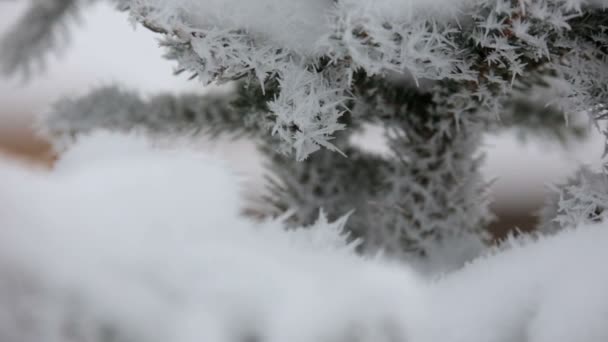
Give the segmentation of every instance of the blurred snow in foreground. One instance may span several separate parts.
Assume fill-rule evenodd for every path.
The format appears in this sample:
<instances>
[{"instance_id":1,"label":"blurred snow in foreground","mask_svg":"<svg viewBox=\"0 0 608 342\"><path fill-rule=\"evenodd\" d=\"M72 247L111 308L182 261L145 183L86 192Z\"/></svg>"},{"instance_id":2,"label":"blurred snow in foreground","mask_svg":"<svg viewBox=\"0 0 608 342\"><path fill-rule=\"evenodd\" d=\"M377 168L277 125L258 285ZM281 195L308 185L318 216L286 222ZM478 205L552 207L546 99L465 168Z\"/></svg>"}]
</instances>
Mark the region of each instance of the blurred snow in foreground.
<instances>
[{"instance_id":1,"label":"blurred snow in foreground","mask_svg":"<svg viewBox=\"0 0 608 342\"><path fill-rule=\"evenodd\" d=\"M603 342L608 341L608 269L603 265L608 257L608 226L583 227L536 241L514 241L500 251L477 260L462 269L434 278L422 277L409 267L380 258L362 258L353 252L354 243L341 234L344 220L328 224L322 217L310 230L284 231L280 220L255 225L240 215L240 179L218 158L183 148L156 147L138 137L98 134L81 141L61 158L52 172L42 173L5 162L0 165L0 341L17 342L117 341L228 342L343 342L350 341L467 342L558 341Z\"/></svg>"}]
</instances>

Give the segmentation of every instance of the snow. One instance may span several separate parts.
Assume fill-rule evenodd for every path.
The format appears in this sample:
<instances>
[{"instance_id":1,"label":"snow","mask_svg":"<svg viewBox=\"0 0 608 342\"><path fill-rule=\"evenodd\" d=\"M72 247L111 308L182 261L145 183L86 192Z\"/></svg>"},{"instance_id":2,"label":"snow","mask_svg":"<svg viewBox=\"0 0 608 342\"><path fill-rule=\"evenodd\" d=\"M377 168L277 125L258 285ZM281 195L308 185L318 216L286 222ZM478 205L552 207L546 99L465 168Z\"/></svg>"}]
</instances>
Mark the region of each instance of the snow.
<instances>
[{"instance_id":1,"label":"snow","mask_svg":"<svg viewBox=\"0 0 608 342\"><path fill-rule=\"evenodd\" d=\"M73 333L93 342L104 329L110 329L122 341L229 341L261 337L270 341L283 341L285 337L300 335L300 325L311 325L310 336L342 333L343 326L334 325L333 314L339 314L344 325L360 322L374 327L384 317L401 317L404 306L389 306L396 299L411 302L401 285L410 283L411 272L379 261L361 259L352 252L356 242L347 243L341 233L344 219L330 224L321 217L318 224L308 230L285 232L279 220L256 225L239 216L239 180L218 159L186 149L153 148L142 138L105 134L96 134L81 141L63 157L51 174L25 170L6 163L0 168L0 280L0 302L12 304L0 306L0 340L18 342L67 340L63 327L69 326ZM367 307L365 311L351 310L360 305ZM20 325L24 316L31 328Z\"/></svg>"},{"instance_id":2,"label":"snow","mask_svg":"<svg viewBox=\"0 0 608 342\"><path fill-rule=\"evenodd\" d=\"M297 51L309 48L314 45L317 39L328 30L328 19L323 13L333 2L333 0L315 0L299 1L271 0L253 1L231 0L211 0L191 2L193 1L183 1L198 6L198 11L191 12L196 14L195 23L207 23L229 27L243 27L248 31L264 35L272 39L282 46L288 46Z\"/></svg>"},{"instance_id":3,"label":"snow","mask_svg":"<svg viewBox=\"0 0 608 342\"><path fill-rule=\"evenodd\" d=\"M321 215L319 221L307 230L284 231L280 220L255 224L240 216L239 179L216 157L203 155L186 147L155 146L139 136L98 133L79 140L50 173L22 168L5 161L0 164L0 328L0 340L15 342L86 340L91 341L209 341L330 342L363 341L459 342L566 341L597 342L608 340L608 271L603 265L607 257L608 229L605 224L566 230L553 236L508 241L501 249L451 273L429 280L407 266L379 257L363 258L354 253L356 242L341 234L346 217L331 224Z\"/></svg>"},{"instance_id":4,"label":"snow","mask_svg":"<svg viewBox=\"0 0 608 342\"><path fill-rule=\"evenodd\" d=\"M434 310L434 319L441 323L442 331L434 331L435 341L483 341L487 342L528 341L538 342L561 341L606 341L608 337L608 294L605 290L608 286L608 272L603 264L608 254L605 247L608 240L608 227L603 224L564 231L556 236L545 238L535 241L511 241L505 250L486 258L479 259L461 270L445 277L436 283L433 290L434 307L442 307L447 310Z\"/></svg>"},{"instance_id":5,"label":"snow","mask_svg":"<svg viewBox=\"0 0 608 342\"><path fill-rule=\"evenodd\" d=\"M331 16L337 7L346 8L350 11L370 13L387 19L403 21L411 21L417 16L456 16L458 9L471 0L430 0L426 1L414 0L384 0L370 1L352 0L340 1L338 6L334 0L262 0L254 1L232 0L177 0L169 2L162 0L133 0L134 7L153 11L147 13L146 17L167 26L179 25L185 28L198 29L214 27L233 28L240 28L259 38L269 40L280 46L284 46L300 53L314 54L320 40L334 29L331 22Z\"/></svg>"}]
</instances>

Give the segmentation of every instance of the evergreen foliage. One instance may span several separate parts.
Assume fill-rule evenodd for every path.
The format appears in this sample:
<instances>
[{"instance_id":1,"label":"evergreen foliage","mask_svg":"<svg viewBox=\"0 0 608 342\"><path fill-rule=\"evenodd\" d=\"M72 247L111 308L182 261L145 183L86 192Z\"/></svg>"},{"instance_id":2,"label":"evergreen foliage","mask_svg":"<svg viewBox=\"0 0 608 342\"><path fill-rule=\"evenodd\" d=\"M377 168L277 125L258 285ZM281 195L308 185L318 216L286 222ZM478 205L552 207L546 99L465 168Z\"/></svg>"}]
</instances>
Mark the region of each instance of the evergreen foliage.
<instances>
[{"instance_id":1,"label":"evergreen foliage","mask_svg":"<svg viewBox=\"0 0 608 342\"><path fill-rule=\"evenodd\" d=\"M607 215L606 208L608 208L608 180L605 173L596 173L586 168L582 168L570 181L554 189L553 193L548 197L544 207L540 213L541 222L539 228L542 233L553 234L564 229L571 229L583 224L590 224L604 221Z\"/></svg>"},{"instance_id":2,"label":"evergreen foliage","mask_svg":"<svg viewBox=\"0 0 608 342\"><path fill-rule=\"evenodd\" d=\"M69 33L68 26L69 22L77 17L79 5L86 1L72 0L34 1L26 12L9 32L7 32L0 46L0 73L9 74L22 73L25 77L38 73L43 66L47 55L60 49L65 45Z\"/></svg>"},{"instance_id":3,"label":"evergreen foliage","mask_svg":"<svg viewBox=\"0 0 608 342\"><path fill-rule=\"evenodd\" d=\"M59 142L100 127L126 131L139 128L156 134L204 132L215 134L246 135L255 139L266 156L270 170L267 215L294 210L294 227L311 223L322 206L333 220L354 209L346 228L363 241L363 251L381 250L402 257L426 255L438 245L449 245L449 240L487 241L486 227L490 219L485 192L486 183L479 174L481 136L505 123L551 134L563 141L582 132L559 121L586 112L594 119L601 118L608 98L608 17L603 0L421 0L320 0L308 1L286 0L123 0L115 2L119 8L129 12L134 21L161 35L166 57L178 63L177 73L187 72L204 84L234 82L233 92L207 95L161 95L144 99L135 93L113 87L98 89L81 99L60 101L42 127ZM11 49L13 55L3 59L5 72L28 66L29 60L16 54L37 56L53 44L52 30L78 1L47 0L34 3L29 13L43 7L48 13L40 24L16 29L7 35L5 47L34 36L39 43L26 45L39 50ZM351 134L368 123L383 127L392 154L382 157L363 151L351 143ZM544 96L530 97L530 92Z\"/></svg>"}]
</instances>

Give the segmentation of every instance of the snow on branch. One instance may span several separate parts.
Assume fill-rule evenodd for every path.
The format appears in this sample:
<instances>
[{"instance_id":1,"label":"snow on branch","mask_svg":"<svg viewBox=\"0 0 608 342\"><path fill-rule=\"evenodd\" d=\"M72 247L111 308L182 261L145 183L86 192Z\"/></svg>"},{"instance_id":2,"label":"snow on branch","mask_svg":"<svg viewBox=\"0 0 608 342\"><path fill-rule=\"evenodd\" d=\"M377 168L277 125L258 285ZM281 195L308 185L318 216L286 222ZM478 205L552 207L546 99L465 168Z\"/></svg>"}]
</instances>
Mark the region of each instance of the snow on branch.
<instances>
[{"instance_id":1,"label":"snow on branch","mask_svg":"<svg viewBox=\"0 0 608 342\"><path fill-rule=\"evenodd\" d=\"M330 142L336 132L345 128L337 122L352 91L354 75L363 71L367 76L396 74L415 82L450 81L470 100L464 108L478 108L497 118L514 87L531 87L541 75L557 75L569 85L554 105L568 112L585 110L608 98L605 87L588 77L589 73L606 74L605 14L602 1L564 0L487 1L471 0L394 1L316 0L307 2L270 0L252 1L133 0L130 4L131 15L147 27L166 35L167 57L177 60L181 69L190 71L205 83L247 78L257 81L264 90L267 82L281 81L277 100L268 104L274 116L274 133L295 150L297 159L303 159L321 146L336 149Z\"/></svg>"},{"instance_id":2,"label":"snow on branch","mask_svg":"<svg viewBox=\"0 0 608 342\"><path fill-rule=\"evenodd\" d=\"M599 222L604 222L608 215L608 178L604 172L594 172L586 168L581 168L576 175L565 184L553 187L553 194L547 198L545 205L540 213L541 222L539 226L540 231L547 234L552 234L564 229L576 227L583 224L587 224Z\"/></svg>"},{"instance_id":3,"label":"snow on branch","mask_svg":"<svg viewBox=\"0 0 608 342\"><path fill-rule=\"evenodd\" d=\"M275 99L270 100L272 133L284 142L284 151L293 151L300 161L321 147L338 150L331 142L337 132L346 128L338 120L348 106L356 73L374 76L408 79L420 86L433 82L446 82L468 99L465 108L474 108L495 118L500 115L514 88L534 87L544 75L557 77L568 85L551 104L568 113L579 112L607 102L608 91L601 80L608 76L605 9L608 2L601 0L456 0L383 0L375 1L353 0L266 0L252 1L230 0L113 0L120 9L129 11L133 18L149 29L162 34L166 57L177 61L179 70L190 72L205 84L243 79L258 83L263 90L279 81ZM82 0L44 0L33 4L23 19L5 36L2 63L5 74L29 69L59 42L65 18L74 15L79 5L89 2Z\"/></svg>"},{"instance_id":4,"label":"snow on branch","mask_svg":"<svg viewBox=\"0 0 608 342\"><path fill-rule=\"evenodd\" d=\"M318 74L297 66L288 66L286 70L282 71L279 77L280 94L268 104L269 110L276 115L276 123L273 129L273 134L277 134L284 141L288 142L288 146L293 146L296 152L296 159L301 161L321 146L336 151L340 150L330 142L333 138L332 134L345 128L343 124L339 123L339 119L346 110L344 103L348 99L344 94L343 89L323 78L318 77ZM339 80L332 80L336 84Z\"/></svg>"}]
</instances>

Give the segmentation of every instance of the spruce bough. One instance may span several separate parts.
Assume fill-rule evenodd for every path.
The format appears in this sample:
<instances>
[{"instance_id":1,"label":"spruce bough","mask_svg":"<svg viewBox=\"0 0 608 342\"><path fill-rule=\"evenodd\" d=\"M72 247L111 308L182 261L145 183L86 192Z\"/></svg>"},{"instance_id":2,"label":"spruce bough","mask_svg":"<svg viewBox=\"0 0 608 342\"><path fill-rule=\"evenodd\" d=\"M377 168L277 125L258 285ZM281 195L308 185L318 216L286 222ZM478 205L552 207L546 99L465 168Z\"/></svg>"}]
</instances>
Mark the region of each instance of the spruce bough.
<instances>
[{"instance_id":1,"label":"spruce bough","mask_svg":"<svg viewBox=\"0 0 608 342\"><path fill-rule=\"evenodd\" d=\"M231 92L176 96L163 94L145 100L131 91L113 87L99 88L83 98L61 100L42 123L42 129L60 145L94 129L143 130L153 134L181 135L202 132L218 135L247 136L258 143L271 172L263 216L293 211L293 227L311 224L322 207L332 220L354 210L345 228L362 241L362 252L382 251L404 258L430 257L464 241L476 253L489 238L486 228L491 219L485 192L487 184L478 171L482 162L479 149L483 133L514 125L534 134L547 134L563 140L581 133L561 119L586 114L602 126L608 94L608 19L605 0L436 0L430 1L396 0L367 1L361 0L257 0L119 0L115 4L143 26L159 34L167 58L177 61L177 73L187 72L204 84L233 83ZM76 9L91 1L79 0L36 2L6 38L2 50L2 69L6 73L31 70L32 63L52 49L58 32ZM352 144L352 135L369 125L382 126L391 153L378 156ZM544 227L559 213L543 212ZM41 18L37 25L27 24L30 17Z\"/></svg>"}]
</instances>

